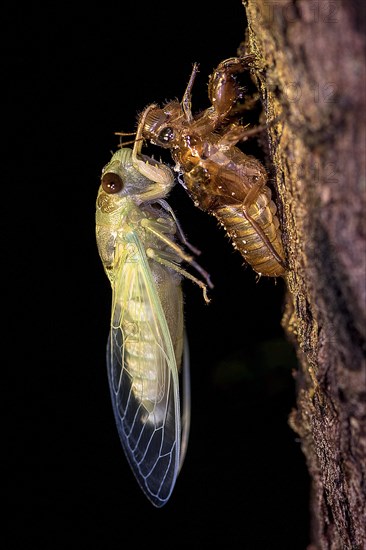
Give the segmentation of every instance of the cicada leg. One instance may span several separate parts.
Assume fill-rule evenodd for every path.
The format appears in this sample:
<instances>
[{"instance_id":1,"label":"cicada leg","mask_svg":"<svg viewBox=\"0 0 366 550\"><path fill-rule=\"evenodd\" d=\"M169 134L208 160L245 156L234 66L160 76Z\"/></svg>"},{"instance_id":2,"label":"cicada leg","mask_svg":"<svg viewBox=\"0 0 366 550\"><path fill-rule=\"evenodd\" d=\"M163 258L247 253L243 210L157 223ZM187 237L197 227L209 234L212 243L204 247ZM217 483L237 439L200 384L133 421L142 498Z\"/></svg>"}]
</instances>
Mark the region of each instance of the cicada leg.
<instances>
[{"instance_id":1,"label":"cicada leg","mask_svg":"<svg viewBox=\"0 0 366 550\"><path fill-rule=\"evenodd\" d=\"M201 254L201 251L191 244L187 239L178 220L175 215L174 211L166 201L162 199L159 200L155 202L159 203L167 212L168 212L174 221L177 231L179 238L183 244L193 252L196 256Z\"/></svg>"},{"instance_id":2,"label":"cicada leg","mask_svg":"<svg viewBox=\"0 0 366 550\"><path fill-rule=\"evenodd\" d=\"M249 129L248 126L233 124L229 128L223 135L218 142L219 146L226 148L235 146L239 141L245 141L250 138L259 133L267 129L267 126L260 125Z\"/></svg>"},{"instance_id":3,"label":"cicada leg","mask_svg":"<svg viewBox=\"0 0 366 550\"><path fill-rule=\"evenodd\" d=\"M210 77L208 87L208 95L216 115L217 124L230 114L233 108L242 95L242 90L236 80L236 75L245 71L248 67L250 62L254 60L254 55L247 55L241 58L237 57L229 58L221 62L213 72Z\"/></svg>"},{"instance_id":4,"label":"cicada leg","mask_svg":"<svg viewBox=\"0 0 366 550\"><path fill-rule=\"evenodd\" d=\"M225 148L231 147L237 145L237 143L245 141L253 136L266 130L270 127L277 123L282 117L282 114L273 119L265 125L262 124L249 129L247 124L247 126L236 124L232 124L225 132L217 144Z\"/></svg>"},{"instance_id":5,"label":"cicada leg","mask_svg":"<svg viewBox=\"0 0 366 550\"><path fill-rule=\"evenodd\" d=\"M210 300L207 294L207 285L200 280L195 277L187 271L175 263L171 254L165 253L156 250L149 247L146 251L147 256L152 259L165 266L173 269L196 284L202 289L205 302L209 304ZM197 269L197 266L200 270L200 266L193 261L189 261L190 265L191 265Z\"/></svg>"},{"instance_id":6,"label":"cicada leg","mask_svg":"<svg viewBox=\"0 0 366 550\"><path fill-rule=\"evenodd\" d=\"M148 257L164 265L173 269L199 286L203 291L204 298L207 303L210 301L207 295L207 286L213 288L209 275L193 258L193 257L185 253L183 249L173 241L165 234L167 231L167 225L146 218L141 221L141 225L156 236L170 248L172 252L166 251L156 250L150 247L145 251ZM205 279L206 284L191 274L179 265L176 262L176 255L194 268Z\"/></svg>"}]
</instances>

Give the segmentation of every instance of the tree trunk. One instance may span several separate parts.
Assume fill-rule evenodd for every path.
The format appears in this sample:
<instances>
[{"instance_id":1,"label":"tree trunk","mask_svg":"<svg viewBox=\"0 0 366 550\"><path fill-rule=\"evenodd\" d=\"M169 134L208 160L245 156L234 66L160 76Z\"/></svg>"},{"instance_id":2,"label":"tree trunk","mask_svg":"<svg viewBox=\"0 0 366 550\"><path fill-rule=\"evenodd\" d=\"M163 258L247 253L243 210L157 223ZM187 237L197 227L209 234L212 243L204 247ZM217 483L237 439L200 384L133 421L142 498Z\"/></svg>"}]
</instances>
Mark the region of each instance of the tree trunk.
<instances>
[{"instance_id":1,"label":"tree trunk","mask_svg":"<svg viewBox=\"0 0 366 550\"><path fill-rule=\"evenodd\" d=\"M366 423L365 310L366 306L365 195L365 37L363 33L365 14L362 2L340 0L243 0L249 22L245 50L256 55L255 78L261 94L268 123L280 116L280 121L269 126L270 148L289 270L286 279L288 292L283 326L297 349L300 367L297 373L297 409L290 414L290 425L300 436L312 481L311 514L311 549L366 549Z\"/></svg>"}]
</instances>

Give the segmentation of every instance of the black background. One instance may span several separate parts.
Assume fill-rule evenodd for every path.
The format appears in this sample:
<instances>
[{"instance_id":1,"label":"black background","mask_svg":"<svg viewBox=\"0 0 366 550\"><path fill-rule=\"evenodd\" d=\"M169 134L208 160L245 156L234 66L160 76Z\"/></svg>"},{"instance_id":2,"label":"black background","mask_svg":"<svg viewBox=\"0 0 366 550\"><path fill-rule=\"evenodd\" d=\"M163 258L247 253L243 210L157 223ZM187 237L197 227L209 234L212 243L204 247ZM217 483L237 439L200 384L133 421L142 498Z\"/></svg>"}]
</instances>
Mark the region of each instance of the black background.
<instances>
[{"instance_id":1,"label":"black background","mask_svg":"<svg viewBox=\"0 0 366 550\"><path fill-rule=\"evenodd\" d=\"M61 6L15 7L3 20L5 41L4 92L5 130L2 198L4 247L5 302L10 304L4 345L9 386L5 385L9 442L3 452L9 492L6 523L10 534L6 548L24 548L33 543L39 548L114 548L151 545L154 549L195 542L205 549L216 543L224 548L303 550L308 542L308 480L305 463L296 435L288 426L288 416L295 403L295 356L282 331L280 321L283 313L284 283L257 277L236 253L214 219L196 209L179 185L173 190L170 200L190 241L203 251L199 261L210 273L215 286L210 305L205 306L200 289L185 280L186 320L190 342L192 382L192 429L186 461L168 505L156 510L143 496L125 460L114 425L105 368L105 349L109 321L111 292L95 247L95 202L101 170L119 143L114 131L134 131L137 113L150 103L181 98L194 61L201 63L193 98L193 110L207 107L207 77L220 60L235 54L245 30L244 11L239 0L229 0L215 7L207 2L177 4L160 0L148 3L86 5L84 10Z\"/></svg>"}]
</instances>

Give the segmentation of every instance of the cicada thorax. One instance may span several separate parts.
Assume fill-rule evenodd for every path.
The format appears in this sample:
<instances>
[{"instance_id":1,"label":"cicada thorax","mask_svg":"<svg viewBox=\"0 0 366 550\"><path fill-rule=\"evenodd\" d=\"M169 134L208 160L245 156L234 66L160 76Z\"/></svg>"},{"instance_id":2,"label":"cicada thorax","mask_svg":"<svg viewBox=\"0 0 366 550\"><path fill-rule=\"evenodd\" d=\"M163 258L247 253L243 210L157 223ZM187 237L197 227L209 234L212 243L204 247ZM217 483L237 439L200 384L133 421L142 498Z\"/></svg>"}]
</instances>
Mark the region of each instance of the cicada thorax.
<instances>
[{"instance_id":1,"label":"cicada thorax","mask_svg":"<svg viewBox=\"0 0 366 550\"><path fill-rule=\"evenodd\" d=\"M234 146L226 150L220 146L220 136L212 136L209 142L190 135L184 139L184 145L177 148L173 155L183 172L185 185L196 206L215 216L226 231L234 246L258 274L269 276L280 276L284 274L284 254L276 205L271 198L271 191L267 184L267 174L262 164L255 158L245 154L238 148Z\"/></svg>"}]
</instances>

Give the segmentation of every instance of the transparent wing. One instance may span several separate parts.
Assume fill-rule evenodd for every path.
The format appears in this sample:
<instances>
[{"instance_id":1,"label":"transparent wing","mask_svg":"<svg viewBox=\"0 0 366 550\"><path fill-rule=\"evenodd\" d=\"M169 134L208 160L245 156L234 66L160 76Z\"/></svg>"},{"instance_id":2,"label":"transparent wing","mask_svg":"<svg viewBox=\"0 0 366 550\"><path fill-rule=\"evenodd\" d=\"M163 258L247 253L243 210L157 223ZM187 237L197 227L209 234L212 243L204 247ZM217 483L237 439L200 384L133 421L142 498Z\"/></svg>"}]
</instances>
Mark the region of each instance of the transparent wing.
<instances>
[{"instance_id":1,"label":"transparent wing","mask_svg":"<svg viewBox=\"0 0 366 550\"><path fill-rule=\"evenodd\" d=\"M190 430L191 412L191 395L190 372L190 364L188 338L185 331L184 334L183 364L182 371L182 404L181 421L182 427L179 472L184 462L187 450Z\"/></svg>"},{"instance_id":2,"label":"transparent wing","mask_svg":"<svg viewBox=\"0 0 366 550\"><path fill-rule=\"evenodd\" d=\"M111 329L107 349L107 368L113 408L120 439L128 461L143 491L155 506L160 507L169 499L179 471L181 426L180 415L178 374L174 350L168 327L155 282L142 245L136 234L130 236L133 249L133 262L127 255L121 262L114 282ZM178 307L182 307L181 301L177 300ZM159 293L164 292L164 288L159 288Z\"/></svg>"}]
</instances>

